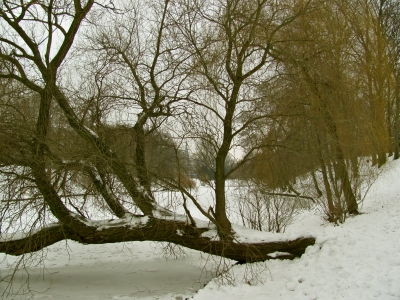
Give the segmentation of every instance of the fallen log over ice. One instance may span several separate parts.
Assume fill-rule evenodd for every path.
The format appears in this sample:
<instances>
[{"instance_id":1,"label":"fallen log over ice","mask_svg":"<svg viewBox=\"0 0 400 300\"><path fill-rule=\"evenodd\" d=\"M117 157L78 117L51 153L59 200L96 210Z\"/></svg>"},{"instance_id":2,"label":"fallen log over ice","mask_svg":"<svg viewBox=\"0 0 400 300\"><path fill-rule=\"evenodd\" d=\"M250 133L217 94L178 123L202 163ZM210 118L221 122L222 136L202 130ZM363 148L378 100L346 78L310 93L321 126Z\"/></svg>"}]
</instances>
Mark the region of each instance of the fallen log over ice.
<instances>
[{"instance_id":1,"label":"fallen log over ice","mask_svg":"<svg viewBox=\"0 0 400 300\"><path fill-rule=\"evenodd\" d=\"M115 243L133 241L149 241L170 242L184 247L227 258L243 263L263 261L270 259L293 259L302 255L307 247L315 243L315 237L302 237L288 238L283 234L275 234L255 231L248 229L240 231L240 236L235 234L229 239L219 239L215 229L209 227L207 222L199 222L203 225L191 226L181 219L140 216L130 216L122 219L103 221L86 221L84 231L80 225L78 230L56 223L28 235L22 236L13 235L7 238L3 236L0 242L0 252L12 255L19 255L37 251L62 240L69 239L85 244L94 244ZM246 233L251 233L252 236L256 235L257 239L246 239Z\"/></svg>"}]
</instances>

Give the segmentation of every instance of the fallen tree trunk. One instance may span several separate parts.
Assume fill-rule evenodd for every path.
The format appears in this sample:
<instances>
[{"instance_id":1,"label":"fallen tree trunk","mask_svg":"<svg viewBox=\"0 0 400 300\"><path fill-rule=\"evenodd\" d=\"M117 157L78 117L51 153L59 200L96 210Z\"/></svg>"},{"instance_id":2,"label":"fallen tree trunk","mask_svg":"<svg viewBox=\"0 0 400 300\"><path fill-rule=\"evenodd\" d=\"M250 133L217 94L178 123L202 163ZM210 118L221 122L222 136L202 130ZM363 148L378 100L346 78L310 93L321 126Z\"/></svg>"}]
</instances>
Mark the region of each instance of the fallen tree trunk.
<instances>
[{"instance_id":1,"label":"fallen tree trunk","mask_svg":"<svg viewBox=\"0 0 400 300\"><path fill-rule=\"evenodd\" d=\"M209 237L213 231L206 227L201 228L190 226L184 220L162 219L150 217L142 217L132 216L128 218L108 221L92 221L86 223L87 227L84 233L79 233L68 227L58 224L47 227L27 236L19 238L1 239L0 244L0 252L12 255L20 255L40 250L61 240L68 239L85 244L95 244L114 243L132 241L150 241L169 242L207 253L224 257L244 263L263 261L270 259L292 259L301 256L307 247L315 243L315 237L301 237L290 240L283 239L281 234L276 234L281 238L277 241L270 241L258 243L244 243L233 240L220 240L216 238Z\"/></svg>"}]
</instances>

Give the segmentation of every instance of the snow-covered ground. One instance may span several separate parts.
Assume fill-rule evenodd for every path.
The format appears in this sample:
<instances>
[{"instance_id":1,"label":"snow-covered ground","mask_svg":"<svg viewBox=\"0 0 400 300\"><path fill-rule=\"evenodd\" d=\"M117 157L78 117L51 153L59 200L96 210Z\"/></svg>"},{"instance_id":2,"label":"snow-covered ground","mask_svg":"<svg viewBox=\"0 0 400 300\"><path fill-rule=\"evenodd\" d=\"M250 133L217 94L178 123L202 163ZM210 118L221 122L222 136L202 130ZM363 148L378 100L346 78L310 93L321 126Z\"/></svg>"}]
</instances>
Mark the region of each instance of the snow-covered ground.
<instances>
[{"instance_id":1,"label":"snow-covered ground","mask_svg":"<svg viewBox=\"0 0 400 300\"><path fill-rule=\"evenodd\" d=\"M400 162L396 161L389 164L372 187L361 210L363 214L356 217L347 219L345 223L339 226L324 223L319 216L311 213L303 214L300 219L287 229L287 232L311 234L317 238L316 244L308 248L302 258L291 261L271 261L267 262L268 271L264 273L263 283L250 284L239 281L236 286L220 286L216 280L211 282L193 298L197 300L208 299L311 299L400 299ZM232 269L240 279L246 271L246 266L236 266Z\"/></svg>"},{"instance_id":2,"label":"snow-covered ground","mask_svg":"<svg viewBox=\"0 0 400 300\"><path fill-rule=\"evenodd\" d=\"M233 266L228 273L209 282L212 277L212 271L219 263L232 264L228 261L222 262L217 258L212 259L195 251L185 250L188 256L176 260L172 258L165 261L159 244L144 242L98 245L82 245L72 242L62 242L48 248L43 257L46 269L31 266L29 281L32 294L27 295L3 297L7 299L24 299L30 296L34 299L112 299L117 300L140 299L183 299L192 297L197 300L208 299L396 299L400 298L400 160L383 167L386 169L374 184L365 200L361 210L363 214L346 220L344 224L337 226L325 223L317 212L308 212L300 215L297 219L286 231L291 234L311 234L317 238L316 244L308 249L301 258L291 261L272 261L251 265ZM0 274L3 278L10 270L9 265L15 258L1 255ZM20 285L17 280L13 286L15 293ZM6 285L3 281L0 285L0 292L4 291ZM20 275L15 278L25 281L27 277Z\"/></svg>"}]
</instances>

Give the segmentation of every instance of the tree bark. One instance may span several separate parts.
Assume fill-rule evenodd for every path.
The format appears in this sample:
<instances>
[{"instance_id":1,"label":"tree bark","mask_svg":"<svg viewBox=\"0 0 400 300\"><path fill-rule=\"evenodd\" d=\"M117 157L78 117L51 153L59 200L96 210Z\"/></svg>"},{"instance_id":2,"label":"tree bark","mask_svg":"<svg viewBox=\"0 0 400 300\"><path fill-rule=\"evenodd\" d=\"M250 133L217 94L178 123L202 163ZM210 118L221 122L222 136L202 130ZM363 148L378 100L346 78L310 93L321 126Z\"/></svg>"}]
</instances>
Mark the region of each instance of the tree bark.
<instances>
[{"instance_id":1,"label":"tree bark","mask_svg":"<svg viewBox=\"0 0 400 300\"><path fill-rule=\"evenodd\" d=\"M399 129L400 121L399 123L400 115L400 78L396 78L396 98L395 103L394 124L394 128L393 133L394 131L394 159L396 160L400 157L399 144Z\"/></svg>"},{"instance_id":2,"label":"tree bark","mask_svg":"<svg viewBox=\"0 0 400 300\"><path fill-rule=\"evenodd\" d=\"M150 182L148 172L146 164L146 156L145 152L146 144L145 138L144 124L137 122L134 127L136 148L135 151L135 159L137 174L140 183L146 190L151 195Z\"/></svg>"},{"instance_id":3,"label":"tree bark","mask_svg":"<svg viewBox=\"0 0 400 300\"><path fill-rule=\"evenodd\" d=\"M127 211L119 201L118 201L108 185L105 174L102 170L100 163L95 167L98 173L97 177L95 169L89 167L85 167L86 172L89 176L92 182L97 190L102 196L105 201L114 214L119 218L123 218L127 212Z\"/></svg>"},{"instance_id":4,"label":"tree bark","mask_svg":"<svg viewBox=\"0 0 400 300\"><path fill-rule=\"evenodd\" d=\"M227 217L226 209L225 185L226 181L224 172L225 160L227 153L218 153L216 160L215 186L215 197L216 201L215 212L215 219L221 236L225 237L229 237L231 234L231 228L232 230L231 224Z\"/></svg>"},{"instance_id":5,"label":"tree bark","mask_svg":"<svg viewBox=\"0 0 400 300\"><path fill-rule=\"evenodd\" d=\"M103 222L97 226L94 221L92 226L88 226L84 233L80 233L68 226L54 225L43 229L21 239L7 240L0 241L0 252L6 253L12 255L20 255L31 252L38 251L59 241L67 239L73 240L85 244L96 244L113 243L133 241L147 241L170 242L192 249L238 261L240 263L248 263L268 260L269 259L293 259L302 255L307 247L315 244L315 238L311 237L302 237L292 240L283 240L274 242L256 243L241 243L224 239L218 240L211 240L210 238L200 235L210 229L208 228L197 228L189 225L185 222L181 221L162 219L158 219L151 217L140 217L134 216L131 221L129 218ZM141 225L132 225L132 220ZM281 252L281 255L274 255L275 252Z\"/></svg>"}]
</instances>

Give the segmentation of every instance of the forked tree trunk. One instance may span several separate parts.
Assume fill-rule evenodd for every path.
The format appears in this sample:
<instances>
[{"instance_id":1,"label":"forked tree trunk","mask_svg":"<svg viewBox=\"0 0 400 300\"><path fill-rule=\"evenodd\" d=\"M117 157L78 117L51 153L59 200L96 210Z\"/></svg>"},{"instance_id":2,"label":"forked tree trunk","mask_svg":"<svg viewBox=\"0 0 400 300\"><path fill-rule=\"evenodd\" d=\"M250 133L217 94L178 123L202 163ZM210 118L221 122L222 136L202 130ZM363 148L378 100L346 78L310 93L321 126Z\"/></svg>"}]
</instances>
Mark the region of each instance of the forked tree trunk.
<instances>
[{"instance_id":1,"label":"forked tree trunk","mask_svg":"<svg viewBox=\"0 0 400 300\"><path fill-rule=\"evenodd\" d=\"M326 124L330 134L333 137L336 144L335 151L335 156L334 158L336 161L334 170L336 174L335 175L339 178L341 182L347 208L347 212L350 214L358 214L358 205L351 184L348 172L348 169L345 163L344 154L339 141L339 136L337 127L325 103L321 102L323 105L322 111L324 116L324 120Z\"/></svg>"},{"instance_id":2,"label":"forked tree trunk","mask_svg":"<svg viewBox=\"0 0 400 300\"><path fill-rule=\"evenodd\" d=\"M143 213L147 215L152 215L157 209L157 204L151 196L146 193L141 193L140 186L134 179L134 177L125 165L105 142L96 135L89 131L86 127L82 125L62 91L57 86L53 86L53 95L58 104L63 111L66 118L69 124L75 131L79 135L96 149L100 155L102 155L104 160L106 160L115 175L124 186L131 198Z\"/></svg>"}]
</instances>

